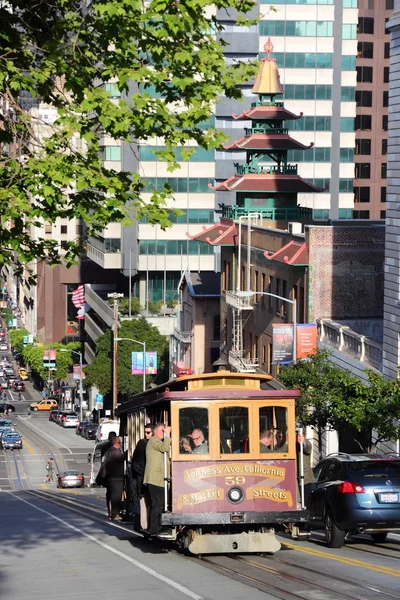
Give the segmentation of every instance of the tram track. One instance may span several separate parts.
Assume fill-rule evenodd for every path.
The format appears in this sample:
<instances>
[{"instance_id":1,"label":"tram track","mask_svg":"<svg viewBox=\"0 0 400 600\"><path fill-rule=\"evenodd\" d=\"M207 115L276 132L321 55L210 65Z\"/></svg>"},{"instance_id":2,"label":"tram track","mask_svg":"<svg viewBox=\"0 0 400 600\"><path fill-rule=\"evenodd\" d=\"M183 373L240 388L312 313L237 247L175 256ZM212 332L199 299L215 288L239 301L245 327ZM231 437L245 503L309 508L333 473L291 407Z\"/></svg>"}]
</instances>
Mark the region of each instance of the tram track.
<instances>
[{"instance_id":1,"label":"tram track","mask_svg":"<svg viewBox=\"0 0 400 600\"><path fill-rule=\"evenodd\" d=\"M399 600L400 595L395 595L390 591L379 589L332 575L323 573L314 569L280 560L278 556L271 556L268 562L241 556L202 557L202 563L208 564L212 569L230 576L240 582L245 583L262 591L272 593L282 600L303 599L307 597L318 597L322 593L330 600L338 599L361 600ZM326 578L327 583L316 583L315 575ZM285 565L284 569L277 568L276 563ZM350 587L353 589L345 591L342 586ZM295 570L301 571L301 575L293 574ZM308 572L314 580L303 575ZM238 568L237 562L243 563L241 568ZM243 568L245 563L247 569L245 573Z\"/></svg>"}]
</instances>

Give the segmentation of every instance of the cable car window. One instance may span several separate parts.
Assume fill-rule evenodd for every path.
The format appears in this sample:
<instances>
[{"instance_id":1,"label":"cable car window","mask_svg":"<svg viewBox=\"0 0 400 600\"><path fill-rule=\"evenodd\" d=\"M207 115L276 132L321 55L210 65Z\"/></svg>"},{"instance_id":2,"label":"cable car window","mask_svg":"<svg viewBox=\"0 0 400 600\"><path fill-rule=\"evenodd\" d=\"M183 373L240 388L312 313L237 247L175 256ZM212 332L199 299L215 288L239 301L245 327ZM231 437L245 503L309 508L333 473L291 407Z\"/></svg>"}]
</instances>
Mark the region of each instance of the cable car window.
<instances>
[{"instance_id":1,"label":"cable car window","mask_svg":"<svg viewBox=\"0 0 400 600\"><path fill-rule=\"evenodd\" d=\"M179 425L180 447L180 454L187 454L191 453L196 454L209 454L208 436L209 430L209 423L208 408L196 407L191 406L179 409Z\"/></svg>"},{"instance_id":2,"label":"cable car window","mask_svg":"<svg viewBox=\"0 0 400 600\"><path fill-rule=\"evenodd\" d=\"M221 454L243 453L249 453L249 427L248 408L235 406L220 409L219 413L220 417L220 450Z\"/></svg>"},{"instance_id":3,"label":"cable car window","mask_svg":"<svg viewBox=\"0 0 400 600\"><path fill-rule=\"evenodd\" d=\"M280 407L269 406L259 408L259 428L260 434L259 445L261 453L276 452L288 453L287 430L287 409L284 407Z\"/></svg>"}]
</instances>

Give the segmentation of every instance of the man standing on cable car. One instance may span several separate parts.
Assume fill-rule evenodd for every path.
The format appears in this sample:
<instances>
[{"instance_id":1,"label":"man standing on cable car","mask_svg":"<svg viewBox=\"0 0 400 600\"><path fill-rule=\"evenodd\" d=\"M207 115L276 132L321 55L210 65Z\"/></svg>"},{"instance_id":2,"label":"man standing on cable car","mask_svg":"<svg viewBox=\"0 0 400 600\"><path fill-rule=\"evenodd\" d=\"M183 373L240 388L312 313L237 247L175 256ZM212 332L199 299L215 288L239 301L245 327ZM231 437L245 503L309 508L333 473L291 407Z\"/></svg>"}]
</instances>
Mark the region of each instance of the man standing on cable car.
<instances>
[{"instance_id":1,"label":"man standing on cable car","mask_svg":"<svg viewBox=\"0 0 400 600\"><path fill-rule=\"evenodd\" d=\"M146 447L146 463L143 483L147 485L150 499L150 514L148 531L149 535L157 535L161 532L160 518L164 505L164 454L169 452L171 441L170 435L171 431L171 427L159 423L155 425L153 435L149 440Z\"/></svg>"}]
</instances>

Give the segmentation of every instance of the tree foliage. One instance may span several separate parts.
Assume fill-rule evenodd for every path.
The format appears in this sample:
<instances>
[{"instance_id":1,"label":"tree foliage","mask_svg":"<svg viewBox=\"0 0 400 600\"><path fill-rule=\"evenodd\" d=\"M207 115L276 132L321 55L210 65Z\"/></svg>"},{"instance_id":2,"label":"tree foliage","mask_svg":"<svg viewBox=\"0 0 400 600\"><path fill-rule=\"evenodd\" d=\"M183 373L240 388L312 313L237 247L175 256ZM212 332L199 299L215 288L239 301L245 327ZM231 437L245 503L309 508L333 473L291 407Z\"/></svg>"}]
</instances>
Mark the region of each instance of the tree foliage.
<instances>
[{"instance_id":1,"label":"tree foliage","mask_svg":"<svg viewBox=\"0 0 400 600\"><path fill-rule=\"evenodd\" d=\"M17 266L37 258L46 258L52 265L61 261L57 240L30 237L31 227L60 218L80 218L86 223L86 235L99 233L108 222L146 216L150 223L158 223L164 228L169 224L166 203L172 190L154 191L146 205L141 199L143 184L140 175L124 171L118 172L102 163L100 155L106 139L121 140L136 153L138 142L147 143L158 136L164 139L165 150L158 152L159 158L169 161L170 169L178 168L175 149L193 142L208 149L220 146L225 136L214 128L205 126L211 117L216 99L222 94L228 98L241 98L241 93L237 85L254 76L256 66L244 63L226 64L223 54L223 44L215 33L221 29L215 15L216 9L234 9L244 14L254 6L253 0L155 0L145 3L140 0L52 0L8 0L0 5L1 32L0 41L0 93L2 105L0 135L0 215L2 231L0 266L16 252ZM70 265L80 250L80 240L66 244L64 261ZM43 121L38 102L55 108L55 121ZM104 85L113 83L122 97L116 101L111 90ZM76 144L76 138L83 140L83 148Z\"/></svg>"},{"instance_id":2,"label":"tree foliage","mask_svg":"<svg viewBox=\"0 0 400 600\"><path fill-rule=\"evenodd\" d=\"M389 380L371 370L367 370L368 383L363 382L349 371L340 369L331 361L329 352L319 349L316 354L283 368L278 378L286 387L299 389L302 393L296 408L298 422L303 426L314 426L319 434L320 450L322 432L327 428L338 430L345 429L365 434L369 442L362 450L370 450L380 442L398 439L400 435L400 383L398 379Z\"/></svg>"},{"instance_id":3,"label":"tree foliage","mask_svg":"<svg viewBox=\"0 0 400 600\"><path fill-rule=\"evenodd\" d=\"M166 380L168 373L168 339L159 333L158 328L148 323L144 317L130 321L123 321L118 331L118 337L132 338L146 344L146 351L156 351L158 355L158 372L157 379L161 381ZM88 386L93 385L97 387L102 394L107 395L112 389L113 345L113 335L112 331L107 331L96 340L96 359L85 368L86 377L85 382ZM122 395L140 392L143 388L143 375L131 375L131 353L135 351L143 351L143 346L130 341L118 341L118 393ZM147 384L155 378L149 375L145 377Z\"/></svg>"}]
</instances>

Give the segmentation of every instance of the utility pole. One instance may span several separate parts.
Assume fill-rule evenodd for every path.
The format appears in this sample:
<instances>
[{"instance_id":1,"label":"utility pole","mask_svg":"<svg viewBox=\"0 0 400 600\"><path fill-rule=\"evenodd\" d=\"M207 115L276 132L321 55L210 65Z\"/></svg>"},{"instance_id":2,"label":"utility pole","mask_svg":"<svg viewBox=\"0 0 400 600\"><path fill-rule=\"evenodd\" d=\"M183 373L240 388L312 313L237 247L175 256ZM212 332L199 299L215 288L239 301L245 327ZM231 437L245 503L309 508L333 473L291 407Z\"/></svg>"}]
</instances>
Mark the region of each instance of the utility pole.
<instances>
[{"instance_id":1,"label":"utility pole","mask_svg":"<svg viewBox=\"0 0 400 600\"><path fill-rule=\"evenodd\" d=\"M123 295L115 292L108 294L108 298L111 298L115 301L113 306L114 310L113 340L113 402L112 417L115 418L115 413L117 405L118 393L118 361L117 363L118 355L118 345L117 341L118 333L118 299L123 297Z\"/></svg>"}]
</instances>

